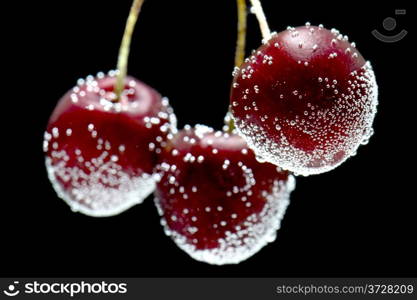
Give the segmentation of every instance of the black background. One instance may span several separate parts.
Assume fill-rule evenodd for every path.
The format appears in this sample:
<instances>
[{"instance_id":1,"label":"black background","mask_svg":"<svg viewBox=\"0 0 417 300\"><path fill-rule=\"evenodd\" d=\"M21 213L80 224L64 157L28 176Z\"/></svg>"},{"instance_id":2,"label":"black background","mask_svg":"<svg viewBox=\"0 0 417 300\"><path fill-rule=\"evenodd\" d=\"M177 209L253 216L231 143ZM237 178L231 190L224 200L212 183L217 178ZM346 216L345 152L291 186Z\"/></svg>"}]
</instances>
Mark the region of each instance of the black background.
<instances>
[{"instance_id":1,"label":"black background","mask_svg":"<svg viewBox=\"0 0 417 300\"><path fill-rule=\"evenodd\" d=\"M278 31L310 21L314 26L323 23L326 28L335 27L354 41L364 57L372 62L379 86L380 102L374 128L376 132L368 145L360 148L357 155L332 172L298 179L297 186L277 239L251 258L237 265L213 266L195 261L182 252L163 232L152 198L122 214L111 218L92 218L71 212L68 206L56 196L46 176L42 147L43 132L50 114L59 98L76 83L78 78L115 68L117 53L131 1L30 1L17 3L15 16L3 27L10 42L2 44L9 54L3 56L3 61L12 68L5 73L7 78L2 100L3 164L2 194L0 202L0 276L310 276L409 276L417 274L416 263L415 146L415 96L411 64L413 60L411 42L414 38L413 13L410 9L405 16L396 16L397 24L396 33L403 28L410 32L403 41L392 44L381 43L370 34L374 28L391 35L382 28L382 19L393 15L396 8L409 8L402 2L364 7L364 1L302 3L298 1L262 1L271 28ZM235 1L174 1L146 0L136 28L131 50L129 73L157 89L162 94L169 97L179 121L179 125L202 123L220 129L228 103L236 33L236 14ZM261 37L255 16L249 15L247 51L259 47Z\"/></svg>"}]
</instances>

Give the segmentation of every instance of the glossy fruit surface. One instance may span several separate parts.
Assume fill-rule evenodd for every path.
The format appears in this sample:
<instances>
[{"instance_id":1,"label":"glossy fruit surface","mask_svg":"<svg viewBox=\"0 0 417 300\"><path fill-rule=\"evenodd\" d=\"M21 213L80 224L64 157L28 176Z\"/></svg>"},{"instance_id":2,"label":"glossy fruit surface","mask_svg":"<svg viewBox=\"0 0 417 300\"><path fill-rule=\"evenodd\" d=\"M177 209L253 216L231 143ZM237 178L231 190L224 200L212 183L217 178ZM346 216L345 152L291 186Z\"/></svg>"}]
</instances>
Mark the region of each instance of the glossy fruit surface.
<instances>
[{"instance_id":1,"label":"glossy fruit surface","mask_svg":"<svg viewBox=\"0 0 417 300\"><path fill-rule=\"evenodd\" d=\"M290 171L303 175L317 174L331 170L355 153L361 143L366 143L372 134L372 126L377 104L377 87L373 70L346 36L342 36L337 30L327 30L321 26L317 27L308 25L289 29L275 35L249 57L241 67L234 72L234 80L231 92L231 108L237 129L260 159L270 162Z\"/></svg>"},{"instance_id":2,"label":"glossy fruit surface","mask_svg":"<svg viewBox=\"0 0 417 300\"><path fill-rule=\"evenodd\" d=\"M48 175L58 195L68 203L72 209L93 216L108 216L117 214L135 204L141 203L155 188L153 173L158 154L168 138L176 131L176 120L166 98L162 98L154 89L131 77L125 78L125 88L119 101L115 103L114 85L116 80L113 73L106 75L99 73L96 78L90 76L85 80L80 80L79 84L61 98L48 123L44 139L44 147Z\"/></svg>"},{"instance_id":3,"label":"glossy fruit surface","mask_svg":"<svg viewBox=\"0 0 417 300\"><path fill-rule=\"evenodd\" d=\"M157 168L161 177L155 192L155 201L162 218L162 223L167 234L171 236L178 246L195 259L213 264L237 263L248 258L268 243L274 240L289 201L289 196L294 187L294 178L286 172L269 163L259 163L242 138L235 134L216 132L205 126L198 125L193 128L187 127L169 141L166 148L162 150L160 163Z\"/></svg>"}]
</instances>

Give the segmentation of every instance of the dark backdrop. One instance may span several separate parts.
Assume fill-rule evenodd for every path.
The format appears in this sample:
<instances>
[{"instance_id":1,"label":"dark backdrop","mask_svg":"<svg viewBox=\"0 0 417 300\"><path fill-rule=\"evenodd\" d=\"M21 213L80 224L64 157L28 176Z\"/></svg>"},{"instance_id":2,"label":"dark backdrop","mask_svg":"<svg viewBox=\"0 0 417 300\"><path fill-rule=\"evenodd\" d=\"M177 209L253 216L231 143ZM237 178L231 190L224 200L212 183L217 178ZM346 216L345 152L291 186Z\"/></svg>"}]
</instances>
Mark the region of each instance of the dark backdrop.
<instances>
[{"instance_id":1,"label":"dark backdrop","mask_svg":"<svg viewBox=\"0 0 417 300\"><path fill-rule=\"evenodd\" d=\"M278 31L310 21L314 25L322 23L328 28L335 27L355 41L363 56L373 63L380 90L379 109L375 122L375 134L368 145L360 148L357 155L332 172L299 179L277 240L241 264L217 267L194 261L183 252L164 234L151 196L143 203L116 217L100 219L72 213L68 206L56 196L46 176L42 147L43 130L58 99L81 77L114 68L130 1L75 1L23 1L16 4L14 17L3 27L10 41L2 46L12 53L3 56L3 61L12 67L6 74L7 80L2 90L3 174L0 207L0 276L23 276L407 276L416 275L416 238L415 153L415 97L411 63L415 60L411 44L414 34L411 19L415 19L411 10L404 16L394 16L394 8L409 8L405 3L380 4L364 8L364 1L302 3L298 1L263 1L271 28ZM173 1L147 0L140 15L131 48L129 73L152 86L170 99L179 120L179 125L201 123L220 128L227 108L234 54L236 13L235 0L209 1ZM371 35L373 28L390 35L404 28L410 32L402 41L390 44L380 42ZM254 15L249 15L247 51L258 47L261 38ZM383 29L382 20L389 16L397 18L397 28L390 33Z\"/></svg>"}]
</instances>

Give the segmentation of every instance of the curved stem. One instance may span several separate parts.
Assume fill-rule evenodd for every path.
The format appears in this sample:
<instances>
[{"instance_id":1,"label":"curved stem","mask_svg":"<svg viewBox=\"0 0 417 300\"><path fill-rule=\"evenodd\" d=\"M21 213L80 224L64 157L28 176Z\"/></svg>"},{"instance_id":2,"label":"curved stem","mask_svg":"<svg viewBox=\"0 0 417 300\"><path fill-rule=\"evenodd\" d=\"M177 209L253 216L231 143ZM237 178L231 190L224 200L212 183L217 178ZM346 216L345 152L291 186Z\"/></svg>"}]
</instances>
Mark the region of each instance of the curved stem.
<instances>
[{"instance_id":1,"label":"curved stem","mask_svg":"<svg viewBox=\"0 0 417 300\"><path fill-rule=\"evenodd\" d=\"M135 25L142 5L144 0L133 0L133 1L126 24L121 44L119 51L117 65L118 73L115 85L115 92L116 96L115 101L119 101L122 92L124 88L124 82L127 72L127 68L131 39L133 31Z\"/></svg>"},{"instance_id":2,"label":"curved stem","mask_svg":"<svg viewBox=\"0 0 417 300\"><path fill-rule=\"evenodd\" d=\"M237 38L235 54L235 66L238 67L243 63L245 55L246 34L247 24L247 11L246 0L237 0L237 13L238 17L237 30ZM228 132L233 132L235 127L234 122L231 116L231 111L230 106L226 120L227 124Z\"/></svg>"},{"instance_id":3,"label":"curved stem","mask_svg":"<svg viewBox=\"0 0 417 300\"><path fill-rule=\"evenodd\" d=\"M267 41L269 40L271 36L271 32L264 13L263 10L260 0L251 0L252 6L251 10L256 16L258 20L262 35L264 40Z\"/></svg>"}]
</instances>

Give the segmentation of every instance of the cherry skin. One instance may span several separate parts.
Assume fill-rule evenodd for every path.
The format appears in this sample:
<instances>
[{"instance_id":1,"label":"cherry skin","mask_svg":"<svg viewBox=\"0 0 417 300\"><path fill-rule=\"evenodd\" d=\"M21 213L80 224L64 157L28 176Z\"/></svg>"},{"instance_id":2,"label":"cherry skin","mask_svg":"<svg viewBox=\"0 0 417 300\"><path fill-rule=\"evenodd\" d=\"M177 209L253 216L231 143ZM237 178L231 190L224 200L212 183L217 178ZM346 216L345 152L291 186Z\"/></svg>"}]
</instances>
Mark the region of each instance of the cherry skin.
<instances>
[{"instance_id":1,"label":"cherry skin","mask_svg":"<svg viewBox=\"0 0 417 300\"><path fill-rule=\"evenodd\" d=\"M224 264L237 263L250 257L268 243L274 240L289 201L289 195L294 187L294 178L286 172L269 163L259 163L243 139L236 134L216 132L205 126L198 125L193 128L187 127L172 139L162 151L158 168L161 179L157 184L155 195L155 202L162 217L161 221L167 234L171 236L177 245L192 257L197 260L212 264Z\"/></svg>"},{"instance_id":2,"label":"cherry skin","mask_svg":"<svg viewBox=\"0 0 417 300\"><path fill-rule=\"evenodd\" d=\"M136 204L140 203L155 189L155 180L153 173L158 154L165 145L167 140L176 130L176 120L166 98L162 99L156 91L138 80L131 77L125 78L125 88L118 102L114 101L115 95L113 91L116 78L112 72L108 76L101 73L95 78L90 76L63 96L52 113L45 133L44 146L48 175L58 195L69 204L72 209L91 216L109 216L117 214Z\"/></svg>"},{"instance_id":3,"label":"cherry skin","mask_svg":"<svg viewBox=\"0 0 417 300\"><path fill-rule=\"evenodd\" d=\"M230 97L233 116L237 129L260 158L297 174L306 175L322 173L333 169L355 153L360 144L366 143L372 134L372 126L377 104L377 87L373 70L356 49L354 43L349 43L347 37L342 35L336 30L327 30L321 26L317 27L308 25L289 29L275 35L249 57L241 67L234 72L234 80Z\"/></svg>"}]
</instances>

